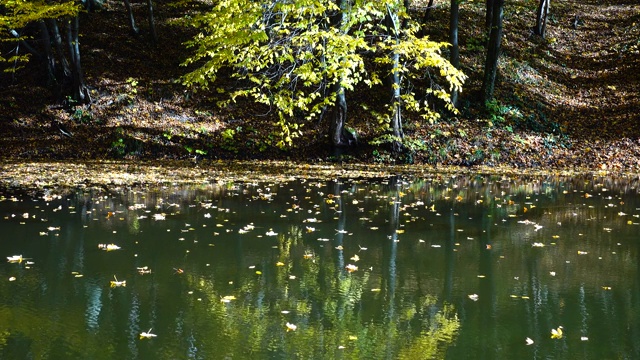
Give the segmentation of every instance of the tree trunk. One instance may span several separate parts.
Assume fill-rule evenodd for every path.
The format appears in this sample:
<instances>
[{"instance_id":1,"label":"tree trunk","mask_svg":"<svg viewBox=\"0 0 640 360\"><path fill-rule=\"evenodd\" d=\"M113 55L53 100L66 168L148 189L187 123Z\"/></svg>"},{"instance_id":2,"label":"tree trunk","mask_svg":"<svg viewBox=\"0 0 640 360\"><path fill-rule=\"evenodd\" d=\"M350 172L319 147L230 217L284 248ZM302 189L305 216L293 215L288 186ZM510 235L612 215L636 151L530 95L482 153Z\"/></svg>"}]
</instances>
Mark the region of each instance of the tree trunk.
<instances>
[{"instance_id":1,"label":"tree trunk","mask_svg":"<svg viewBox=\"0 0 640 360\"><path fill-rule=\"evenodd\" d=\"M400 66L400 54L394 50L391 55L392 65L390 77L392 101L392 105L391 126L392 134L396 139L393 143L392 147L394 152L399 153L403 148L401 141L404 137L402 126L402 120L401 81L399 70ZM399 24L397 12L392 11L391 7L387 5L387 17L386 21L388 30L390 32L387 36L392 37L398 44L400 33Z\"/></svg>"},{"instance_id":2,"label":"tree trunk","mask_svg":"<svg viewBox=\"0 0 640 360\"><path fill-rule=\"evenodd\" d=\"M62 65L61 73L56 74L61 87L65 83L71 78L71 70L67 59L64 54L64 50L62 37L59 29L57 21L53 19L46 19L48 27L52 34L53 38L53 43L55 47L56 52L58 56L61 67Z\"/></svg>"},{"instance_id":3,"label":"tree trunk","mask_svg":"<svg viewBox=\"0 0 640 360\"><path fill-rule=\"evenodd\" d=\"M152 0L147 0L148 10L148 18L153 45L157 45L158 41L156 29L155 25L154 12L153 4Z\"/></svg>"},{"instance_id":4,"label":"tree trunk","mask_svg":"<svg viewBox=\"0 0 640 360\"><path fill-rule=\"evenodd\" d=\"M503 28L502 22L503 18L504 0L493 0L493 15L487 53L482 90L484 103L493 99L495 87L495 82L501 45L501 40Z\"/></svg>"},{"instance_id":5,"label":"tree trunk","mask_svg":"<svg viewBox=\"0 0 640 360\"><path fill-rule=\"evenodd\" d=\"M426 9L425 10L422 20L422 26L426 25L426 24L429 20L430 15L434 4L434 0L429 0L429 2Z\"/></svg>"},{"instance_id":6,"label":"tree trunk","mask_svg":"<svg viewBox=\"0 0 640 360\"><path fill-rule=\"evenodd\" d=\"M547 20L548 16L549 8L550 4L550 0L540 0L539 5L537 10L536 25L534 28L534 33L544 38L545 37Z\"/></svg>"},{"instance_id":7,"label":"tree trunk","mask_svg":"<svg viewBox=\"0 0 640 360\"><path fill-rule=\"evenodd\" d=\"M132 8L129 0L124 0L124 3L128 13L129 19L129 23L133 34L137 36L138 34L139 36L139 28L136 26Z\"/></svg>"},{"instance_id":8,"label":"tree trunk","mask_svg":"<svg viewBox=\"0 0 640 360\"><path fill-rule=\"evenodd\" d=\"M55 85L57 84L57 79L56 75L57 71L56 63L51 44L51 38L46 24L43 19L38 22L40 30L40 38L42 45L44 54L44 58L47 75L47 85L55 89L59 88Z\"/></svg>"},{"instance_id":9,"label":"tree trunk","mask_svg":"<svg viewBox=\"0 0 640 360\"><path fill-rule=\"evenodd\" d=\"M495 5L495 0L486 0L486 8L485 25L488 30L490 30L493 19L493 13Z\"/></svg>"},{"instance_id":10,"label":"tree trunk","mask_svg":"<svg viewBox=\"0 0 640 360\"><path fill-rule=\"evenodd\" d=\"M344 125L346 121L347 111L347 106L344 88L338 83L334 85L336 97L333 116L330 128L331 143L335 147L339 147L349 145L348 140L344 139L343 132L344 134Z\"/></svg>"},{"instance_id":11,"label":"tree trunk","mask_svg":"<svg viewBox=\"0 0 640 360\"><path fill-rule=\"evenodd\" d=\"M333 116L331 120L330 131L331 144L335 148L349 145L349 141L344 136L345 131L344 126L346 122L347 114L347 105L345 91L341 83L341 79L339 79L332 87L332 94L335 94L336 98L335 100ZM331 25L341 31L344 24L348 4L348 0L336 0L336 5L340 9L331 16Z\"/></svg>"},{"instance_id":12,"label":"tree trunk","mask_svg":"<svg viewBox=\"0 0 640 360\"><path fill-rule=\"evenodd\" d=\"M450 41L451 45L450 61L453 66L457 68L459 67L459 51L458 34L459 12L459 0L451 0L450 21ZM457 104L458 94L457 90L453 89L451 93L451 100L453 105L456 106Z\"/></svg>"},{"instance_id":13,"label":"tree trunk","mask_svg":"<svg viewBox=\"0 0 640 360\"><path fill-rule=\"evenodd\" d=\"M72 89L71 91L73 99L79 104L87 104L91 102L91 99L89 91L85 83L81 66L79 44L79 38L78 34L79 30L79 19L77 15L67 23L67 40L70 53L72 77Z\"/></svg>"}]
</instances>

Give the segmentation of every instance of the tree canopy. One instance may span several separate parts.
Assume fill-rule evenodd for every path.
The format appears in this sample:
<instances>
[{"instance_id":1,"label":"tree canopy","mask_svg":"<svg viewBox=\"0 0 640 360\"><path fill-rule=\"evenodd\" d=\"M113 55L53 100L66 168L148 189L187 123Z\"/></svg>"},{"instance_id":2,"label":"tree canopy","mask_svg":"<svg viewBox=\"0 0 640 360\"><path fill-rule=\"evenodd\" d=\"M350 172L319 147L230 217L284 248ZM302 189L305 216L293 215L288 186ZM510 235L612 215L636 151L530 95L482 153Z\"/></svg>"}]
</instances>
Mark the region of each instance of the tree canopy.
<instances>
[{"instance_id":1,"label":"tree canopy","mask_svg":"<svg viewBox=\"0 0 640 360\"><path fill-rule=\"evenodd\" d=\"M221 0L210 10L194 18L191 24L200 32L186 45L194 51L184 64L197 67L183 78L183 83L205 89L211 89L221 69L230 69L232 76L240 81L241 87L229 89L217 88L218 92L229 92L229 102L240 96L247 96L278 111L279 140L276 145L280 147L291 145L303 123L295 115L302 114L302 119L309 120L322 114L325 109L335 105L337 95L335 85L346 91L353 91L361 82L369 87L382 84L382 80L395 71L401 74L404 82L394 85L401 87L412 79L428 77L434 68L447 85L441 88L435 81L424 92L446 102L452 111L448 91L460 89L466 75L453 67L440 51L448 44L414 36L418 26L413 25L405 29L394 29L385 21L390 12L408 17L401 1L345 1L341 8L337 3L313 0L298 1L291 3L271 0L255 1ZM429 119L437 116L429 107L426 96L420 97L406 87L401 99L403 106L407 109L420 112ZM389 58L392 53L403 59L395 65ZM337 24L331 24L331 19L339 14L343 19Z\"/></svg>"}]
</instances>

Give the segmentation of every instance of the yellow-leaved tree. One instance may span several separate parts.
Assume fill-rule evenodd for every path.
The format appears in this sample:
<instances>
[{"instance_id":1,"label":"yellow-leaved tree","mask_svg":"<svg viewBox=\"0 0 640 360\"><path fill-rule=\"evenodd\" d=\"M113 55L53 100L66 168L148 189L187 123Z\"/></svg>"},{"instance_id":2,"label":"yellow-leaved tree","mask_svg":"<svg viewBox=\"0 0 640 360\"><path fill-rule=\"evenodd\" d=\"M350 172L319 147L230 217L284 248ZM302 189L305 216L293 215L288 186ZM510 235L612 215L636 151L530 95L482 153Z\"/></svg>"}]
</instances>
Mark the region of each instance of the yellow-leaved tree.
<instances>
[{"instance_id":1,"label":"yellow-leaved tree","mask_svg":"<svg viewBox=\"0 0 640 360\"><path fill-rule=\"evenodd\" d=\"M220 105L225 105L241 96L248 97L275 110L278 115L277 127L278 141L273 144L281 148L292 145L305 122L322 115L328 107L334 109L328 136L334 146L350 145L354 139L344 129L347 117L346 95L360 83L370 86L380 85L385 78L393 78L393 95L389 105L389 114L381 117L389 125L385 131L393 128L392 139L402 140L400 108L420 112L428 119L436 116L425 102L426 96L420 97L409 91L405 91L412 78L423 78L435 69L434 85L426 92L450 104L449 90L461 88L466 75L453 67L439 52L448 44L430 41L415 35L417 27L410 23L403 1L393 0L368 1L364 0L301 0L293 2L273 0L219 0L211 9L193 18L189 23L199 31L186 45L193 51L183 65L195 68L182 78L185 85L207 90L226 92L230 95ZM229 69L233 77L239 80L234 88L215 87L215 81L223 68ZM436 76L448 84L441 88L435 80ZM399 18L408 25L399 26Z\"/></svg>"}]
</instances>

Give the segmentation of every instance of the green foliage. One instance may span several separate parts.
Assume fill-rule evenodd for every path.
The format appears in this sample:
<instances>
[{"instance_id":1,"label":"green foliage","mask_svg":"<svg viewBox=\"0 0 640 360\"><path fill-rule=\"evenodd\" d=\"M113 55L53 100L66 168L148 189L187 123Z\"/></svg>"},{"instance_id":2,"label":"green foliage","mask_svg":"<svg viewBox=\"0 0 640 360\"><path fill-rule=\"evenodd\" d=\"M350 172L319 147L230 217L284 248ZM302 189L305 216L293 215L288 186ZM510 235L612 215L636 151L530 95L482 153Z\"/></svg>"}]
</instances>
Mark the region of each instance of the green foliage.
<instances>
[{"instance_id":1,"label":"green foliage","mask_svg":"<svg viewBox=\"0 0 640 360\"><path fill-rule=\"evenodd\" d=\"M517 123L524 119L523 115L519 109L515 106L502 104L499 100L494 99L485 103L485 108L489 118L488 126L502 126L510 132L513 132L513 126L509 124Z\"/></svg>"},{"instance_id":2,"label":"green foliage","mask_svg":"<svg viewBox=\"0 0 640 360\"><path fill-rule=\"evenodd\" d=\"M276 133L279 138L275 145L281 148L292 145L305 122L319 116L326 107L335 105L337 91L353 91L356 85L362 82L369 86L380 84L382 79L388 76L388 67L390 54L399 54L401 67L391 71L399 72L403 80L402 87L414 80L430 78L429 69L436 69L449 86L442 88L435 84L427 91L430 96L444 101L448 109L455 111L448 94L452 90L460 91L466 75L454 68L440 52L447 44L416 37L417 25L410 26L400 34L388 36L391 30L382 25L391 8L401 16L406 16L401 1L393 0L373 1L347 1L345 9L339 9L334 2L311 0L284 2L272 0L220 0L208 11L185 21L195 27L199 33L185 45L194 51L183 65L196 67L182 78L183 84L209 90L223 68L228 68L242 86L230 89L217 88L217 92L228 92L228 99L219 103L224 106L240 97L248 97L277 111ZM419 113L432 122L439 115L431 111L426 101L408 90L402 96L402 107ZM337 13L342 15L340 23L330 23ZM364 55L374 57L373 62L365 62ZM304 119L296 119L297 114L304 114Z\"/></svg>"},{"instance_id":3,"label":"green foliage","mask_svg":"<svg viewBox=\"0 0 640 360\"><path fill-rule=\"evenodd\" d=\"M232 128L227 128L221 132L222 139L221 144L221 148L222 148L228 151L237 152L238 150L238 143L235 137L238 134L243 130L241 126L239 126L234 129Z\"/></svg>"},{"instance_id":4,"label":"green foliage","mask_svg":"<svg viewBox=\"0 0 640 360\"><path fill-rule=\"evenodd\" d=\"M11 31L14 30L18 31L29 24L46 19L55 19L77 15L80 6L79 2L73 1L55 1L33 0L3 0L0 10L0 42L16 42L27 39L20 35L17 37L12 35ZM17 68L16 64L28 61L29 57L27 54L21 54L17 51L11 53L17 54L6 58L2 56L5 54L0 54L0 63L7 62L15 65L4 70L6 72L14 72Z\"/></svg>"},{"instance_id":5,"label":"green foliage","mask_svg":"<svg viewBox=\"0 0 640 360\"><path fill-rule=\"evenodd\" d=\"M471 37L467 40L466 45L466 49L473 52L480 52L484 50L487 39L485 38L475 37Z\"/></svg>"},{"instance_id":6,"label":"green foliage","mask_svg":"<svg viewBox=\"0 0 640 360\"><path fill-rule=\"evenodd\" d=\"M126 153L126 146L123 138L120 138L115 141L112 142L111 147L111 151L116 154L115 155L119 157L123 157Z\"/></svg>"},{"instance_id":7,"label":"green foliage","mask_svg":"<svg viewBox=\"0 0 640 360\"><path fill-rule=\"evenodd\" d=\"M416 152L427 151L429 148L427 143L424 139L415 137L407 136L401 138L388 133L371 140L369 144L378 146L385 145L391 145L395 143L400 144L403 151L401 154L396 154L397 160L403 163L413 163ZM395 159L391 155L383 156L376 150L374 153L374 161L379 162L391 162Z\"/></svg>"}]
</instances>

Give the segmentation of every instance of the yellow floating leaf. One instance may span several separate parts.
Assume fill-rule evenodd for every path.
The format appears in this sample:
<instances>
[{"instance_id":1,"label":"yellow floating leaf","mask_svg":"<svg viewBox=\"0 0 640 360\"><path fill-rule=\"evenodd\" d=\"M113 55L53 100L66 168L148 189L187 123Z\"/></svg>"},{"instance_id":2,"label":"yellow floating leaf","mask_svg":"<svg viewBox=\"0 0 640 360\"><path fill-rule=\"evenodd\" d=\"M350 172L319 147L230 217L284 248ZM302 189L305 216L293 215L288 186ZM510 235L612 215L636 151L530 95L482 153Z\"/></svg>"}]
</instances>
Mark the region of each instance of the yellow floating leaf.
<instances>
[{"instance_id":1,"label":"yellow floating leaf","mask_svg":"<svg viewBox=\"0 0 640 360\"><path fill-rule=\"evenodd\" d=\"M152 333L151 332L152 329L150 329L146 332L142 332L140 335L140 339L148 339L152 338L157 337L157 335Z\"/></svg>"},{"instance_id":2,"label":"yellow floating leaf","mask_svg":"<svg viewBox=\"0 0 640 360\"><path fill-rule=\"evenodd\" d=\"M225 296L221 298L221 302L223 302L227 303L233 300L236 300L236 297L232 295L227 295L229 296Z\"/></svg>"}]
</instances>

